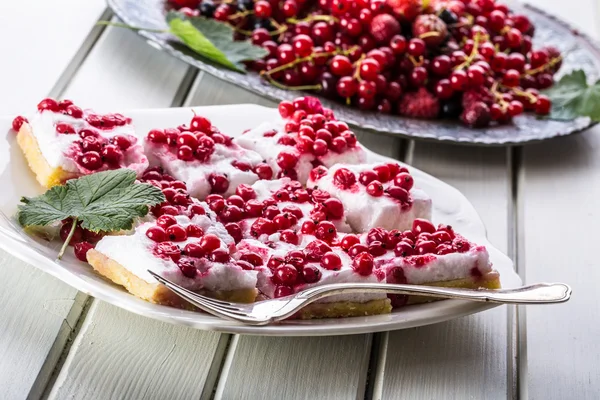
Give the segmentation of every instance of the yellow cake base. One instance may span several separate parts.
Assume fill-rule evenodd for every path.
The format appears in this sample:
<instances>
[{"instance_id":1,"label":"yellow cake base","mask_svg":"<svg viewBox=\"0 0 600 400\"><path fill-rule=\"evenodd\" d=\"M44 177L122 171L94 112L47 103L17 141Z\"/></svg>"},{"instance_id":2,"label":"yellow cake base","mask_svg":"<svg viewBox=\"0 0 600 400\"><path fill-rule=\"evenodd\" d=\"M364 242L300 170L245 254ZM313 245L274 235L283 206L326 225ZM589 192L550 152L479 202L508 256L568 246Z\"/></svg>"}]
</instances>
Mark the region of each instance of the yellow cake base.
<instances>
[{"instance_id":1,"label":"yellow cake base","mask_svg":"<svg viewBox=\"0 0 600 400\"><path fill-rule=\"evenodd\" d=\"M33 134L29 124L23 123L17 135L17 141L21 149L25 156L30 168L34 173L38 181L43 187L48 188L62 184L68 180L79 176L75 173L69 172L64 170L60 167L56 168L51 167L42 154L37 140Z\"/></svg>"},{"instance_id":2,"label":"yellow cake base","mask_svg":"<svg viewBox=\"0 0 600 400\"><path fill-rule=\"evenodd\" d=\"M195 308L182 299L173 292L163 285L158 283L150 283L138 277L125 268L120 264L92 248L87 254L87 260L96 272L117 284L122 286L134 295L140 298L154 303L189 309ZM249 303L254 302L258 291L254 289L248 289L229 291L203 292L202 294L215 298L227 301L245 303Z\"/></svg>"}]
</instances>

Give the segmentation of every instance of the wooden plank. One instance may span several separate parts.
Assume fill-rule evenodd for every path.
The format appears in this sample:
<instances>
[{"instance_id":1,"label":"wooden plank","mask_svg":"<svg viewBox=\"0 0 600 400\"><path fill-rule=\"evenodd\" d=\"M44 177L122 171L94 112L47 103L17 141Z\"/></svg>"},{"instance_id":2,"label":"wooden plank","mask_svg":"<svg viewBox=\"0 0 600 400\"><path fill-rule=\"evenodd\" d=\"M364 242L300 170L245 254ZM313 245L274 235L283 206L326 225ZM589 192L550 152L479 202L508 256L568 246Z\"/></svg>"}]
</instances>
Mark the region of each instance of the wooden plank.
<instances>
[{"instance_id":1,"label":"wooden plank","mask_svg":"<svg viewBox=\"0 0 600 400\"><path fill-rule=\"evenodd\" d=\"M38 397L42 392L85 303L85 298L74 289L5 253L0 251L0 271L4 277L0 282L0 318L3 322L0 327L0 387L5 398ZM84 3L72 0L59 0L52 2L36 0L18 6L10 2L1 2L0 7L0 25L4 33L0 38L0 53L7 55L0 78L0 85L6 95L0 99L0 114L29 113L38 101L56 88L55 83L64 71L78 52L84 40L105 9L103 0L93 0Z\"/></svg>"},{"instance_id":2,"label":"wooden plank","mask_svg":"<svg viewBox=\"0 0 600 400\"><path fill-rule=\"evenodd\" d=\"M102 302L96 301L92 306L68 357L57 381L49 395L49 399L181 399L200 398L214 359L220 360L226 343L220 341L221 334L210 332L200 332L195 329L154 321Z\"/></svg>"},{"instance_id":3,"label":"wooden plank","mask_svg":"<svg viewBox=\"0 0 600 400\"><path fill-rule=\"evenodd\" d=\"M0 2L0 26L3 33L0 37L0 53L4 55L0 86L5 94L0 100L0 114L13 114L31 110L39 100L50 92L56 81L67 66L106 7L104 0L77 1L73 0L57 0L53 1L33 0L23 4L9 1Z\"/></svg>"},{"instance_id":4,"label":"wooden plank","mask_svg":"<svg viewBox=\"0 0 600 400\"><path fill-rule=\"evenodd\" d=\"M528 364L526 374L529 397L533 399L595 399L600 391L600 354L597 350L597 339L600 334L600 303L597 294L597 283L600 278L596 248L597 244L596 225L600 224L600 212L598 206L600 195L600 129L596 127L588 132L561 140L555 140L539 145L526 147L523 152L523 171L522 198L524 214L523 228L524 236L521 250L521 267L527 282L546 281L561 281L572 285L574 293L572 300L566 304L549 307L527 307L526 346Z\"/></svg>"},{"instance_id":5,"label":"wooden plank","mask_svg":"<svg viewBox=\"0 0 600 400\"><path fill-rule=\"evenodd\" d=\"M363 399L371 339L371 335L359 335L335 337L301 337L295 338L242 336L236 335L230 350L229 359L225 365L214 399L284 399L288 400L301 399Z\"/></svg>"},{"instance_id":6,"label":"wooden plank","mask_svg":"<svg viewBox=\"0 0 600 400\"><path fill-rule=\"evenodd\" d=\"M190 398L210 395L228 336L163 323L135 315L95 300L54 384L49 391L51 398ZM180 99L181 82L186 82L188 67L179 61L146 45L142 39L130 31L110 27L83 64L64 95L88 107L111 111L137 108L168 107L176 99ZM202 394L205 384L209 392Z\"/></svg>"},{"instance_id":7,"label":"wooden plank","mask_svg":"<svg viewBox=\"0 0 600 400\"><path fill-rule=\"evenodd\" d=\"M474 398L499 399L507 397L507 309L502 307L471 316L439 324L400 331L389 332L382 341L383 368L376 373L374 398L391 399L397 398L402 392L402 398L419 399L461 399ZM508 175L506 170L507 162L504 149L483 149L426 143L417 143L412 154L412 165L431 174L461 190L473 204L486 224L490 241L501 250L506 251L507 247Z\"/></svg>"}]
</instances>

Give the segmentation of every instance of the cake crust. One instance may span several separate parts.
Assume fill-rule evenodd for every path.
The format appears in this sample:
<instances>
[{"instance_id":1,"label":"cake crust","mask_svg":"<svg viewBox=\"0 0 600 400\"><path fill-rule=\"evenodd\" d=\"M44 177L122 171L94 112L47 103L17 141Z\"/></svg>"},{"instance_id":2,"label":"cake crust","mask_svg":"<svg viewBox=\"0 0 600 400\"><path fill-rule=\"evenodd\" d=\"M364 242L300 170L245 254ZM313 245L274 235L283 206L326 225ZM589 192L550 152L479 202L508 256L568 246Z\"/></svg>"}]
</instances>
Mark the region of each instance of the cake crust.
<instances>
[{"instance_id":1,"label":"cake crust","mask_svg":"<svg viewBox=\"0 0 600 400\"><path fill-rule=\"evenodd\" d=\"M25 156L29 166L36 176L37 181L45 188L50 188L54 186L62 184L70 179L76 178L78 174L66 171L60 167L54 168L48 164L41 151L37 140L33 134L31 127L28 123L23 123L17 135L17 142L22 151Z\"/></svg>"},{"instance_id":2,"label":"cake crust","mask_svg":"<svg viewBox=\"0 0 600 400\"><path fill-rule=\"evenodd\" d=\"M195 308L182 299L165 286L159 283L149 283L132 273L120 264L94 249L90 249L87 254L88 263L93 267L96 272L115 283L122 286L134 295L144 300L154 303L188 309L193 309ZM257 293L257 289L241 289L243 290L207 292L201 292L200 294L227 301L245 303L250 303L255 301Z\"/></svg>"}]
</instances>

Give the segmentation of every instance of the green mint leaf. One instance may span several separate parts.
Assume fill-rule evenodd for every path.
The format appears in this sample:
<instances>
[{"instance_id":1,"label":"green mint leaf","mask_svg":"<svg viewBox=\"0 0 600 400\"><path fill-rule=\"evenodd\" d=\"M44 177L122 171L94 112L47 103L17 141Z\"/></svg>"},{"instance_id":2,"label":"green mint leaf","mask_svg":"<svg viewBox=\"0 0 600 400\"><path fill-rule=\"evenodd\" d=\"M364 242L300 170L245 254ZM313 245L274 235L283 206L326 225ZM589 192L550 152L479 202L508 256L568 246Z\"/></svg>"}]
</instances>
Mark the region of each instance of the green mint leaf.
<instances>
[{"instance_id":1,"label":"green mint leaf","mask_svg":"<svg viewBox=\"0 0 600 400\"><path fill-rule=\"evenodd\" d=\"M585 116L590 117L593 121L600 122L600 80L592 85L588 85L587 78L585 72L581 70L576 70L562 77L555 85L544 92L552 101L552 109L549 118L560 120L571 120L581 116Z\"/></svg>"},{"instance_id":2,"label":"green mint leaf","mask_svg":"<svg viewBox=\"0 0 600 400\"><path fill-rule=\"evenodd\" d=\"M81 226L94 232L103 231L111 232L131 228L136 217L144 217L148 212L148 207L166 201L161 190L149 184L135 183L136 175L134 171L126 169L106 171L84 176L78 179L68 181L66 185L53 187L44 194L33 198L22 198L22 203L19 207L18 219L20 224L24 226L42 226L68 218L72 218L81 221Z\"/></svg>"},{"instance_id":3,"label":"green mint leaf","mask_svg":"<svg viewBox=\"0 0 600 400\"><path fill-rule=\"evenodd\" d=\"M169 24L171 32L186 44L193 51L209 60L239 72L245 72L245 67L242 61L250 61L260 59L267 55L267 51L261 47L253 45L248 41L237 41L233 40L234 29L229 25L215 20L202 17L186 17L179 13L171 11L167 15L167 21Z\"/></svg>"}]
</instances>

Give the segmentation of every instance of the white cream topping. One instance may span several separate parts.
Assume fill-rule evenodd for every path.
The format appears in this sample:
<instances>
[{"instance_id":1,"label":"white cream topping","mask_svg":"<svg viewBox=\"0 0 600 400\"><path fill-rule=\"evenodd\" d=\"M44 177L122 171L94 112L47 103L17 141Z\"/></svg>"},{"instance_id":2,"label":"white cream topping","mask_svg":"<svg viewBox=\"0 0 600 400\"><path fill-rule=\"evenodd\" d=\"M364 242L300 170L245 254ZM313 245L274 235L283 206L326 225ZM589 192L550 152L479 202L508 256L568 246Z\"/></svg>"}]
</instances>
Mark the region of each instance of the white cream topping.
<instances>
[{"instance_id":1,"label":"white cream topping","mask_svg":"<svg viewBox=\"0 0 600 400\"><path fill-rule=\"evenodd\" d=\"M69 150L73 148L75 142L82 139L78 134L59 134L54 126L59 123L69 123L77 132L83 129L91 129L108 139L117 135L132 136L137 137L134 128L131 124L116 126L112 129L108 130L94 128L83 118L74 118L69 115L47 111L43 111L35 114L29 121L31 131L37 142L43 156L50 166L54 168L62 167L65 171L79 173L82 169L73 158L68 155ZM139 176L148 166L148 162L139 141L124 152L123 166L134 169ZM90 114L86 109L84 117Z\"/></svg>"},{"instance_id":2,"label":"white cream topping","mask_svg":"<svg viewBox=\"0 0 600 400\"><path fill-rule=\"evenodd\" d=\"M355 232L365 232L374 227L379 227L389 230L396 229L403 230L410 229L415 218L421 218L430 219L432 203L428 195L418 188L412 188L410 194L413 200L412 206L408 209L402 210L399 201L386 195L375 197L368 194L365 186L358 181L359 172L372 169L374 165L363 164L359 165L349 165L339 164L330 168L326 174L315 181L309 179L306 187L313 188L317 187L329 193L340 200L343 204L347 214L346 219ZM355 173L357 182L351 189L342 189L335 184L333 178L336 171L341 168L346 168Z\"/></svg>"},{"instance_id":3,"label":"white cream topping","mask_svg":"<svg viewBox=\"0 0 600 400\"><path fill-rule=\"evenodd\" d=\"M244 270L232 262L226 263L211 262L205 259L201 260L197 264L199 271L195 278L189 278L183 275L176 263L169 259L164 259L153 254L152 248L157 243L146 237L146 232L154 223L144 223L137 227L133 235L121 236L106 236L100 240L96 246L96 250L115 261L135 275L149 283L157 282L146 270L150 270L176 283L192 290L205 289L210 291L247 289L256 287L257 272ZM233 239L227 232L223 225L210 219L207 215L197 215L190 219L184 216L176 216L178 224L184 227L191 224L197 225L203 229L206 234L213 234L221 238L221 248L230 251L233 246ZM199 242L201 238L192 237L184 241L175 243L183 249L187 243Z\"/></svg>"},{"instance_id":4,"label":"white cream topping","mask_svg":"<svg viewBox=\"0 0 600 400\"><path fill-rule=\"evenodd\" d=\"M401 267L409 284L424 284L432 282L453 280L469 278L473 276L471 272L473 268L477 268L482 275L492 271L492 267L487 250L482 246L477 246L473 245L467 252L461 253L453 253L442 255L426 255L421 257L432 258L420 267L409 261L415 259L411 257L404 258L400 257L394 257L386 261L381 267L385 271L395 267Z\"/></svg>"},{"instance_id":5,"label":"white cream topping","mask_svg":"<svg viewBox=\"0 0 600 400\"><path fill-rule=\"evenodd\" d=\"M152 166L160 166L169 174L179 180L185 181L190 195L203 200L212 191L208 179L212 173L225 175L229 181L229 187L224 195L228 196L234 194L237 187L241 184L251 185L258 180L258 176L252 171L243 171L233 166L231 162L236 160L249 163L253 167L262 162L262 158L257 153L242 148L234 144L230 147L220 144L215 144L215 148L208 162L201 162L197 160L185 161L178 159L166 145L156 145L146 140L145 147Z\"/></svg>"},{"instance_id":6,"label":"white cream topping","mask_svg":"<svg viewBox=\"0 0 600 400\"><path fill-rule=\"evenodd\" d=\"M272 279L273 273L266 265L269 258L273 256L283 258L286 253L297 248L302 248L316 238L304 234L302 245L297 247L281 242L272 245L273 247L252 239L246 239L238 244L238 250L255 252L262 256L265 265L258 267L258 282L257 287L262 293L271 298L274 296L275 289L277 285L273 283ZM332 247L332 251L341 257L342 262L342 266L340 270L336 271L329 270L322 268L318 262L309 262L305 264L317 267L321 273L321 279L315 283L296 285L294 290L298 291L321 285L336 283L374 283L378 281L375 275L363 276L355 272L351 267L352 261L348 255L338 247ZM386 294L368 293L355 293L357 294L338 295L332 296L319 301L325 303L331 302L348 301L361 303L376 299L385 298Z\"/></svg>"}]
</instances>

